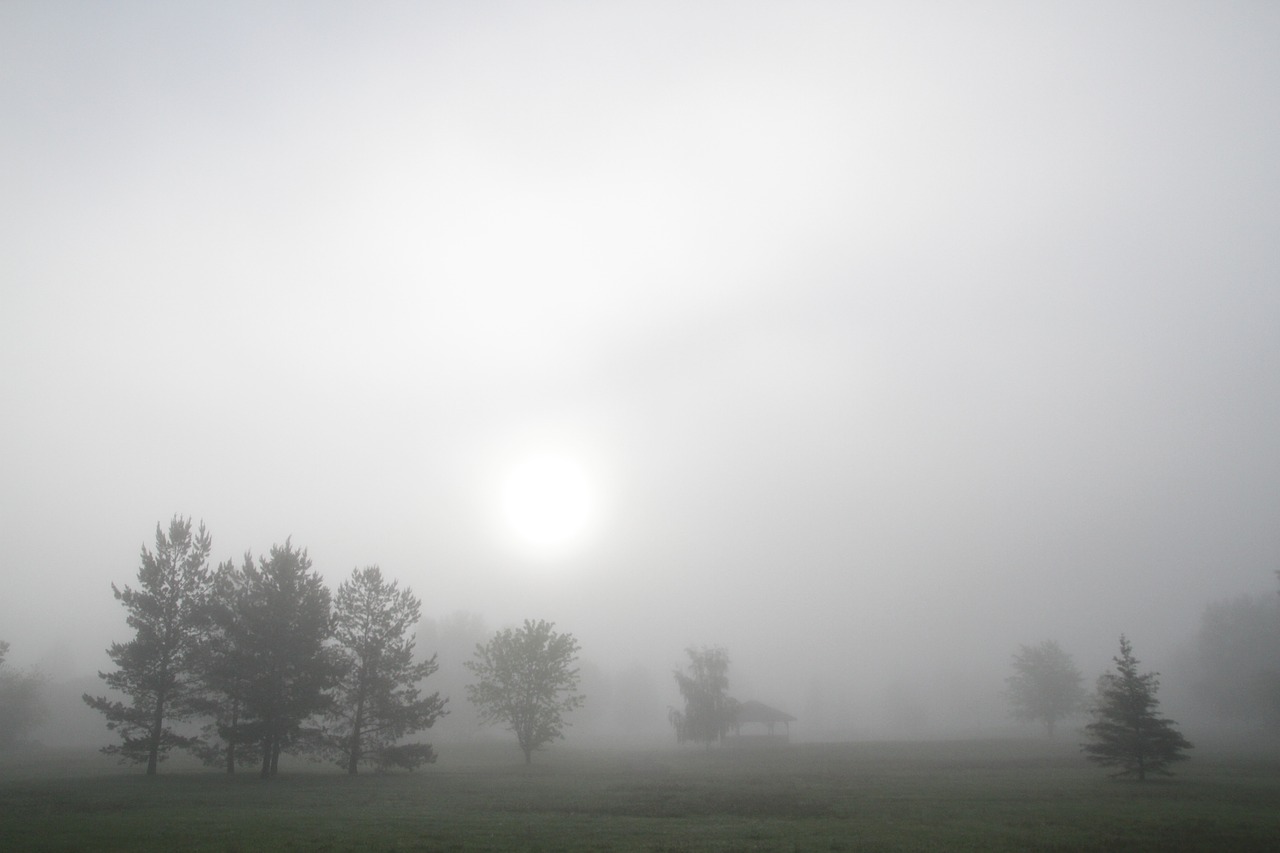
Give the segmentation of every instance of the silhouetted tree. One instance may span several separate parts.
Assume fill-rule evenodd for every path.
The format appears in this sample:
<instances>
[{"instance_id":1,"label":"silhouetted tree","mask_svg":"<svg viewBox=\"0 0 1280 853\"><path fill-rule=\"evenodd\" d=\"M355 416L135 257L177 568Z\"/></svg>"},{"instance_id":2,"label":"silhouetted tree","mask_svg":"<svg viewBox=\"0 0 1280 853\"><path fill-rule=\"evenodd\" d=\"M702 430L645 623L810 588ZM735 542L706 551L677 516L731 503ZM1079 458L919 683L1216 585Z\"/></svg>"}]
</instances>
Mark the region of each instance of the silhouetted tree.
<instances>
[{"instance_id":1,"label":"silhouetted tree","mask_svg":"<svg viewBox=\"0 0 1280 853\"><path fill-rule=\"evenodd\" d=\"M1014 715L1020 719L1043 722L1047 735L1052 737L1057 722L1073 714L1081 708L1086 698L1083 677L1069 654L1062 650L1055 641L1047 640L1035 646L1020 645L1013 661L1014 674L1007 679L1009 700L1013 707Z\"/></svg>"},{"instance_id":2,"label":"silhouetted tree","mask_svg":"<svg viewBox=\"0 0 1280 853\"><path fill-rule=\"evenodd\" d=\"M139 589L111 587L128 612L127 623L136 631L133 639L125 643L113 643L107 651L118 670L99 674L108 687L130 698L128 703L84 694L83 701L106 716L108 728L119 732L123 743L106 747L102 751L132 762L147 762L146 774L154 775L161 760L175 747L192 747L198 739L174 732L167 723L189 719L196 710L192 704L197 688L191 672L191 654L200 632L197 615L208 593L209 575L207 563L212 542L202 523L193 535L190 520L174 516L167 536L157 523L155 553L143 546L138 576Z\"/></svg>"},{"instance_id":3,"label":"silhouetted tree","mask_svg":"<svg viewBox=\"0 0 1280 853\"><path fill-rule=\"evenodd\" d=\"M716 647L699 649L686 649L690 662L686 672L675 671L674 675L685 703L684 712L672 710L669 716L680 742L690 740L707 744L721 740L733 725L738 703L727 695L729 658L726 649Z\"/></svg>"},{"instance_id":4,"label":"silhouetted tree","mask_svg":"<svg viewBox=\"0 0 1280 853\"><path fill-rule=\"evenodd\" d=\"M332 635L330 595L319 574L311 571L311 562L305 550L295 550L288 539L283 546L273 546L268 557L260 557L256 566L247 556L241 578L233 588L231 606L218 612L218 630L225 636L220 666L235 681L230 693L236 704L236 722L226 731L231 742L256 742L260 747L261 777L276 776L280 752L303 746L316 746L320 729L303 727L310 717L328 711L332 700L328 692L342 669L334 653L325 644Z\"/></svg>"},{"instance_id":5,"label":"silhouetted tree","mask_svg":"<svg viewBox=\"0 0 1280 853\"><path fill-rule=\"evenodd\" d=\"M1184 751L1193 747L1176 729L1176 723L1158 715L1156 694L1159 685L1157 673L1139 674L1129 641L1122 635L1120 639L1120 656L1114 658L1117 672L1104 674L1099 678L1092 722L1085 727L1090 741L1082 746L1089 759L1104 766L1119 767L1116 777L1132 775L1142 782L1148 773L1171 774L1166 765L1186 758Z\"/></svg>"},{"instance_id":6,"label":"silhouetted tree","mask_svg":"<svg viewBox=\"0 0 1280 853\"><path fill-rule=\"evenodd\" d=\"M575 666L579 645L571 634L553 632L554 623L526 620L519 630L504 629L483 645L477 645L474 656L466 665L478 681L467 686L468 700L475 705L485 723L505 723L515 734L528 764L533 751L562 736L565 715L581 705L586 697L576 693L579 675Z\"/></svg>"},{"instance_id":7,"label":"silhouetted tree","mask_svg":"<svg viewBox=\"0 0 1280 853\"><path fill-rule=\"evenodd\" d=\"M45 707L41 696L45 678L34 670L16 672L4 663L10 646L8 642L0 640L0 751L11 748L22 741L26 733L37 726L44 715Z\"/></svg>"},{"instance_id":8,"label":"silhouetted tree","mask_svg":"<svg viewBox=\"0 0 1280 853\"><path fill-rule=\"evenodd\" d=\"M412 767L436 760L429 743L395 746L400 738L429 727L444 714L444 703L437 692L423 697L417 684L436 671L436 657L414 664L414 636L407 633L420 619L420 602L408 588L399 590L396 582L386 583L378 566L354 570L352 576L338 588L334 606L335 636L338 642L341 672L334 690L335 701L327 716L333 724L329 739L347 773L355 775L362 762Z\"/></svg>"}]
</instances>

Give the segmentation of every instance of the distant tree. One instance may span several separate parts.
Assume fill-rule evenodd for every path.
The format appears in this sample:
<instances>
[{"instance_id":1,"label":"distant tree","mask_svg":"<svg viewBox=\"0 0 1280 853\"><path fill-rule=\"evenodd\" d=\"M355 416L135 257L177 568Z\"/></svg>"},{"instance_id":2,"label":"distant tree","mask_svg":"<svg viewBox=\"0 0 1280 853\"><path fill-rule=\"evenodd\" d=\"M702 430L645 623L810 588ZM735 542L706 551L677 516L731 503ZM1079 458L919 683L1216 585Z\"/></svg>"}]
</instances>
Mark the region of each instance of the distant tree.
<instances>
[{"instance_id":1,"label":"distant tree","mask_svg":"<svg viewBox=\"0 0 1280 853\"><path fill-rule=\"evenodd\" d=\"M1203 613L1195 650L1195 673L1191 686L1195 698L1202 707L1216 716L1238 722L1251 722L1274 731L1280 723L1280 604L1272 597L1243 596L1233 600L1209 604Z\"/></svg>"},{"instance_id":2,"label":"distant tree","mask_svg":"<svg viewBox=\"0 0 1280 853\"><path fill-rule=\"evenodd\" d=\"M98 673L110 688L128 697L129 703L83 694L83 701L106 716L108 728L119 732L123 743L106 746L103 751L137 763L145 762L147 775L155 775L159 764L174 747L194 747L198 739L175 732L168 724L189 719L195 712L196 683L192 675L191 656L200 632L198 615L207 595L210 576L207 564L212 542L202 523L193 535L190 520L176 515L170 522L168 536L157 523L155 553L143 546L138 576L139 589L111 587L115 596L127 608L127 624L136 631L133 639L125 643L113 643L106 651L118 669L110 673Z\"/></svg>"},{"instance_id":3,"label":"distant tree","mask_svg":"<svg viewBox=\"0 0 1280 853\"><path fill-rule=\"evenodd\" d=\"M726 650L718 647L704 648L700 650L690 648L686 650L690 660L687 672L675 671L674 675L685 703L684 711L671 710L669 718L676 730L678 742L690 740L708 745L722 739L733 725L738 703L727 695L729 658Z\"/></svg>"},{"instance_id":4,"label":"distant tree","mask_svg":"<svg viewBox=\"0 0 1280 853\"><path fill-rule=\"evenodd\" d=\"M1014 715L1020 719L1042 722L1049 737L1053 736L1057 722L1080 710L1086 698L1082 675L1075 665L1070 655L1061 649L1055 641L1047 640L1035 646L1021 645L1013 660L1014 674L1007 679L1008 689L1007 696L1013 708Z\"/></svg>"},{"instance_id":5,"label":"distant tree","mask_svg":"<svg viewBox=\"0 0 1280 853\"><path fill-rule=\"evenodd\" d=\"M230 681L224 683L234 697L237 721L227 729L227 739L239 743L252 742L258 744L263 778L277 775L280 752L318 747L320 728L305 726L309 719L330 709L332 700L329 691L342 669L335 653L325 645L332 635L329 592L318 573L310 571L312 564L305 550L296 550L288 539L283 546L273 546L268 557L260 557L256 566L247 556L241 575L232 587L230 607L216 611L224 644L219 665Z\"/></svg>"},{"instance_id":6,"label":"distant tree","mask_svg":"<svg viewBox=\"0 0 1280 853\"><path fill-rule=\"evenodd\" d=\"M406 633L420 620L420 602L408 588L400 589L395 581L386 583L378 566L354 570L352 576L338 588L334 607L335 637L338 642L341 672L334 690L335 701L327 716L333 725L329 739L341 765L353 776L362 763L413 768L419 763L435 761L435 755L429 744L395 745L399 739L431 726L446 712L438 692L424 697L417 685L437 670L436 657L414 663L414 635Z\"/></svg>"},{"instance_id":7,"label":"distant tree","mask_svg":"<svg viewBox=\"0 0 1280 853\"><path fill-rule=\"evenodd\" d=\"M1157 673L1139 674L1129 641L1122 635L1120 639L1120 656L1114 658L1117 672L1104 674L1099 678L1092 722L1085 727L1089 741L1082 747L1089 759L1101 765L1120 768L1113 776L1134 776L1142 782L1148 773L1173 774L1166 768L1170 763L1187 758L1184 751L1193 747L1176 729L1176 723L1158 715L1156 694L1159 685Z\"/></svg>"},{"instance_id":8,"label":"distant tree","mask_svg":"<svg viewBox=\"0 0 1280 853\"><path fill-rule=\"evenodd\" d=\"M522 628L501 630L485 644L476 646L474 657L465 664L477 681L466 688L469 701L477 707L484 723L503 723L514 732L528 764L534 751L562 735L566 715L582 705L585 697L576 693L579 677L575 664L579 647L572 634L553 632L553 622L525 620Z\"/></svg>"},{"instance_id":9,"label":"distant tree","mask_svg":"<svg viewBox=\"0 0 1280 853\"><path fill-rule=\"evenodd\" d=\"M4 663L10 646L8 642L0 640L0 752L9 749L22 742L27 732L36 727L44 716L45 708L42 695L44 677L34 670L16 672Z\"/></svg>"}]
</instances>

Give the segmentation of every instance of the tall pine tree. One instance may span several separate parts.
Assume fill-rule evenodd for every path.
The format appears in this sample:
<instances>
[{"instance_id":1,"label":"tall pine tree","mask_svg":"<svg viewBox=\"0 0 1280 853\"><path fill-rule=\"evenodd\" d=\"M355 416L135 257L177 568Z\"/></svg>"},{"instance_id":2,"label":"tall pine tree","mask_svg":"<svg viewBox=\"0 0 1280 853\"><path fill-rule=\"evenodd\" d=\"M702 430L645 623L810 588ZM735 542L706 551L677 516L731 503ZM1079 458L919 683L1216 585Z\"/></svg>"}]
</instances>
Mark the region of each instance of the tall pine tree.
<instances>
[{"instance_id":1,"label":"tall pine tree","mask_svg":"<svg viewBox=\"0 0 1280 853\"><path fill-rule=\"evenodd\" d=\"M1100 677L1092 722L1085 727L1090 741L1082 746L1089 759L1101 765L1120 768L1113 776L1134 776L1142 782L1148 773L1172 775L1167 766L1172 762L1186 759L1184 751L1193 747L1176 729L1176 723L1158 715L1156 694L1159 685L1157 673L1139 674L1129 641L1122 635L1120 639L1120 656L1115 659L1117 673L1107 673Z\"/></svg>"},{"instance_id":2,"label":"tall pine tree","mask_svg":"<svg viewBox=\"0 0 1280 853\"><path fill-rule=\"evenodd\" d=\"M444 712L439 692L423 697L418 684L437 670L436 657L414 664L414 638L410 631L420 618L420 602L409 589L400 589L395 581L388 583L377 566L354 570L351 577L338 588L334 610L335 630L342 670L334 691L335 702L328 715L332 727L328 734L340 765L354 776L362 763L372 762L380 766L399 764L411 767L435 760L430 744L395 745L400 738L431 726Z\"/></svg>"},{"instance_id":3,"label":"tall pine tree","mask_svg":"<svg viewBox=\"0 0 1280 853\"><path fill-rule=\"evenodd\" d=\"M245 569L239 571L231 560L220 564L212 575L209 595L203 615L203 630L194 655L194 667L202 687L195 704L201 716L208 719L203 728L205 737L199 746L193 749L209 766L222 766L227 774L233 774L237 766L250 761L248 750L237 750L237 746L247 742L240 725L245 699L253 675L236 646L239 603L244 595L247 573L253 569L253 558L246 552L244 559Z\"/></svg>"},{"instance_id":4,"label":"tall pine tree","mask_svg":"<svg viewBox=\"0 0 1280 853\"><path fill-rule=\"evenodd\" d=\"M260 751L262 777L276 776L280 754L317 739L320 731L305 726L309 719L328 710L332 699L327 692L340 672L336 657L325 643L332 635L330 595L318 573L311 571L311 562L305 550L296 550L288 539L283 546L273 546L268 557L260 557L257 566L247 557L240 580L233 585L231 607L222 613L221 631L226 632L219 666L229 681L236 706L236 721L225 730L230 743L257 743Z\"/></svg>"},{"instance_id":5,"label":"tall pine tree","mask_svg":"<svg viewBox=\"0 0 1280 853\"><path fill-rule=\"evenodd\" d=\"M190 718L196 711L197 683L192 671L192 654L200 634L200 613L209 589L208 559L212 541L202 523L193 535L190 520L174 515L167 536L157 523L155 552L142 548L137 588L111 586L115 596L128 610L127 623L136 633L131 641L112 644L107 651L118 670L99 674L109 688L129 698L127 703L107 697L83 694L83 701L106 716L108 728L119 732L122 742L105 747L103 752L120 755L123 760L146 764L146 774L155 775L160 761L175 747L190 747L198 743L196 738L176 733L168 724Z\"/></svg>"}]
</instances>

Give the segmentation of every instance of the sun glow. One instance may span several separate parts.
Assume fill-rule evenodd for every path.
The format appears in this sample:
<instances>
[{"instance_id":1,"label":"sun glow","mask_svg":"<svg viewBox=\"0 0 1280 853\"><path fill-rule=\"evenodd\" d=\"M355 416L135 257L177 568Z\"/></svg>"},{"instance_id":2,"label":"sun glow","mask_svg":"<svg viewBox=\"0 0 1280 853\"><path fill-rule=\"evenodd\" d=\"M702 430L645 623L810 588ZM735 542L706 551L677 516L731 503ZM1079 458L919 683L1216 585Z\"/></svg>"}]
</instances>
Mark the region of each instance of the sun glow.
<instances>
[{"instance_id":1,"label":"sun glow","mask_svg":"<svg viewBox=\"0 0 1280 853\"><path fill-rule=\"evenodd\" d=\"M526 458L511 469L503 484L502 495L503 512L509 528L524 546L540 552L559 551L573 544L582 536L589 524L592 513L592 497L589 481L583 468L574 460L568 457L548 454Z\"/></svg>"}]
</instances>

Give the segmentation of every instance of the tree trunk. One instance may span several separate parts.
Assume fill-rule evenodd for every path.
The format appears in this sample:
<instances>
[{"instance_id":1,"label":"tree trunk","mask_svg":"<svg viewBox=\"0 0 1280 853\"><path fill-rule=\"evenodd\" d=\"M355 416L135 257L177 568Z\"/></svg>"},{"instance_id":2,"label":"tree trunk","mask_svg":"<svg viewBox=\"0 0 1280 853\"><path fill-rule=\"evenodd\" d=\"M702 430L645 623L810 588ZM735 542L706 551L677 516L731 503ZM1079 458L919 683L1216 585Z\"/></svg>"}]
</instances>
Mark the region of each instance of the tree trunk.
<instances>
[{"instance_id":1,"label":"tree trunk","mask_svg":"<svg viewBox=\"0 0 1280 853\"><path fill-rule=\"evenodd\" d=\"M353 728L349 744L349 751L347 771L348 775L357 775L359 762L362 756L361 751L361 731L363 724L363 695L357 701L353 723Z\"/></svg>"},{"instance_id":2,"label":"tree trunk","mask_svg":"<svg viewBox=\"0 0 1280 853\"><path fill-rule=\"evenodd\" d=\"M238 721L238 707L233 701L230 724L227 728L224 736L227 742L225 771L227 775L234 775L236 758L235 753L235 734Z\"/></svg>"},{"instance_id":3,"label":"tree trunk","mask_svg":"<svg viewBox=\"0 0 1280 853\"><path fill-rule=\"evenodd\" d=\"M150 734L148 758L146 775L151 776L156 775L158 771L158 763L160 746L163 728L165 695L162 691L157 696Z\"/></svg>"},{"instance_id":4,"label":"tree trunk","mask_svg":"<svg viewBox=\"0 0 1280 853\"><path fill-rule=\"evenodd\" d=\"M271 764L271 754L272 738L265 735L262 744L262 763L260 773L260 778L268 778L270 774Z\"/></svg>"}]
</instances>

